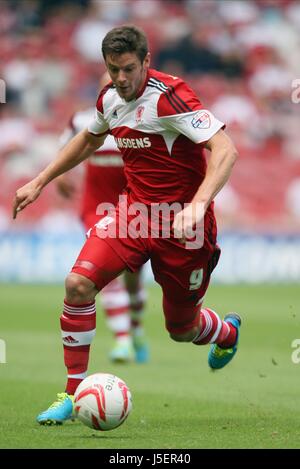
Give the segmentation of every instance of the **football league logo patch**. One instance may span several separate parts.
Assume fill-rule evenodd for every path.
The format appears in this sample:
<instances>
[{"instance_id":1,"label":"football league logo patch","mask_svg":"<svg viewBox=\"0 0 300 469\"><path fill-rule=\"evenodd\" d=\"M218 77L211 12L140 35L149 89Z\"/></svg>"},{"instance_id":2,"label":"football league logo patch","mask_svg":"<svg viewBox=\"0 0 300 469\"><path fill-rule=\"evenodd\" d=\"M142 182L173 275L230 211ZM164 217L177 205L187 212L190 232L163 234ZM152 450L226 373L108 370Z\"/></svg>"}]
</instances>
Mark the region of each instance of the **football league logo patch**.
<instances>
[{"instance_id":1,"label":"football league logo patch","mask_svg":"<svg viewBox=\"0 0 300 469\"><path fill-rule=\"evenodd\" d=\"M192 120L191 123L194 128L207 129L210 127L211 123L210 117L208 113L205 111L199 111Z\"/></svg>"}]
</instances>

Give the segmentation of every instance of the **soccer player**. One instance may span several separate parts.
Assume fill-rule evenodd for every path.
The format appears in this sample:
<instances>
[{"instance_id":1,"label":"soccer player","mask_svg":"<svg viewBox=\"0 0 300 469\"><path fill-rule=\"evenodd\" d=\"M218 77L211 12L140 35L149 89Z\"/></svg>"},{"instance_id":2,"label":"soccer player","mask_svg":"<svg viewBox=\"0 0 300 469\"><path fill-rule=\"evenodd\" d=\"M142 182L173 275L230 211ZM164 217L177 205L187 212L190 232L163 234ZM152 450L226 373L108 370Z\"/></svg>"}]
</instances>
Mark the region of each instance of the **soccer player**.
<instances>
[{"instance_id":1,"label":"soccer player","mask_svg":"<svg viewBox=\"0 0 300 469\"><path fill-rule=\"evenodd\" d=\"M110 359L115 362L127 362L132 360L134 355L137 363L144 363L148 361L149 355L148 345L145 340L143 324L142 320L144 311L145 293L141 280L140 271L133 273L126 271L124 280L119 277L113 280L101 290L101 302L106 315L108 325L114 334L115 344L109 355ZM117 205L119 194L125 189L126 183L122 158L113 138L110 134L106 139L103 146L95 151L93 155L86 161L83 185L81 207L81 219L87 231L99 221L97 210L98 205L105 202ZM76 112L72 117L68 126L61 135L60 141L61 147L65 146L70 139L88 126L94 115L94 107L83 111ZM72 198L78 187L72 174L64 173L56 179L58 191L66 198ZM109 81L105 74L101 81L103 85Z\"/></svg>"},{"instance_id":2,"label":"soccer player","mask_svg":"<svg viewBox=\"0 0 300 469\"><path fill-rule=\"evenodd\" d=\"M95 331L95 297L99 291L126 269L135 271L150 258L155 279L161 286L163 293L163 309L166 327L172 339L181 342L190 342L196 345L211 344L208 356L208 364L213 369L220 369L230 362L236 353L241 319L236 313L229 313L223 320L211 309L202 307L203 299L209 284L211 274L219 259L220 250L216 242L217 232L213 209L213 199L228 179L238 153L224 130L224 125L205 109L191 88L181 79L150 69L150 55L145 34L132 25L111 29L102 42L102 51L111 81L100 93L94 119L87 128L75 136L59 153L57 158L34 179L16 192L13 209L14 216L37 198L42 190L51 180L85 160L103 143L108 133L113 135L122 154L127 182L126 190L113 215L103 217L92 230L66 280L66 294L61 322L65 362L68 374L65 392L59 394L55 402L36 418L40 424L60 423L72 417L73 395L77 386L86 375L90 347ZM68 334L76 339L72 345L63 341ZM203 151L205 147L211 152L207 163ZM135 218L137 206L141 213Z\"/></svg>"}]
</instances>

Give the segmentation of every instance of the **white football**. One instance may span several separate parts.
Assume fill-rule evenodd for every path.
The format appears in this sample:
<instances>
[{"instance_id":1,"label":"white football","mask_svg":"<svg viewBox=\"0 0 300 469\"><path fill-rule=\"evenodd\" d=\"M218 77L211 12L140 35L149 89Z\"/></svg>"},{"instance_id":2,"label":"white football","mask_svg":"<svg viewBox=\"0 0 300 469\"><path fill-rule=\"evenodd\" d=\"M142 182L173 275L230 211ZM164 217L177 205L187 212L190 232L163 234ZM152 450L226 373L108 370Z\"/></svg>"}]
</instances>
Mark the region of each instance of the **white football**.
<instances>
[{"instance_id":1,"label":"white football","mask_svg":"<svg viewBox=\"0 0 300 469\"><path fill-rule=\"evenodd\" d=\"M128 416L132 409L132 399L130 391L126 383L115 375L104 373L97 373L87 377L81 382L76 391L74 397L74 405L75 413L79 420L87 426L96 430L100 430L105 431L113 429L121 425Z\"/></svg>"}]
</instances>

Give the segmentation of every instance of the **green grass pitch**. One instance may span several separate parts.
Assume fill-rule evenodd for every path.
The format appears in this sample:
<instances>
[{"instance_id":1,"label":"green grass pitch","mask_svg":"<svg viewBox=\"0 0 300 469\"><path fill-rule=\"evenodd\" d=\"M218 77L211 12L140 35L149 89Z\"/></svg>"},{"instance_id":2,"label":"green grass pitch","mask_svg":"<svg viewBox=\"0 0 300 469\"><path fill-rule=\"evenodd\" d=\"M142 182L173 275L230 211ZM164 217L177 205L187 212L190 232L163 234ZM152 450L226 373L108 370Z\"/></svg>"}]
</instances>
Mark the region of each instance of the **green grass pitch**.
<instances>
[{"instance_id":1,"label":"green grass pitch","mask_svg":"<svg viewBox=\"0 0 300 469\"><path fill-rule=\"evenodd\" d=\"M211 286L207 295L205 304L224 314L231 310L239 311L243 319L240 346L237 356L229 366L217 372L210 372L207 365L207 347L176 343L169 339L162 320L160 288L154 286L150 288L147 306L146 326L151 348L151 362L146 365L112 365L106 358L112 339L104 324L103 315L98 307L97 333L92 349L89 372L111 372L123 378L130 387L133 397L133 410L127 421L119 428L109 432L97 432L86 427L78 421L57 427L40 427L35 421L36 414L47 407L64 387L65 376L59 327L59 318L63 295L62 286L33 286L1 285L0 290L0 338L6 342L7 364L0 364L0 448L139 448L300 448L300 365L292 362L292 341L300 337L300 298L298 285L252 286Z\"/></svg>"}]
</instances>

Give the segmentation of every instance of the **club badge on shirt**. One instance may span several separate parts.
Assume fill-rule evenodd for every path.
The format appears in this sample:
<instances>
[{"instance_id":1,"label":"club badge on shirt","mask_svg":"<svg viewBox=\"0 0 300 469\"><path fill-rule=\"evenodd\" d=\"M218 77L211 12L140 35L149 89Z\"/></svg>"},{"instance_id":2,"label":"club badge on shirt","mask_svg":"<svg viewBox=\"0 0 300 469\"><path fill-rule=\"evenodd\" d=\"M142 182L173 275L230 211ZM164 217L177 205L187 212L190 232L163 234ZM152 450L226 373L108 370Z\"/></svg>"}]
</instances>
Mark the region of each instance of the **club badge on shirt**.
<instances>
[{"instance_id":1,"label":"club badge on shirt","mask_svg":"<svg viewBox=\"0 0 300 469\"><path fill-rule=\"evenodd\" d=\"M137 124L142 122L142 116L144 112L145 108L144 106L140 105L136 110L135 119Z\"/></svg>"}]
</instances>

